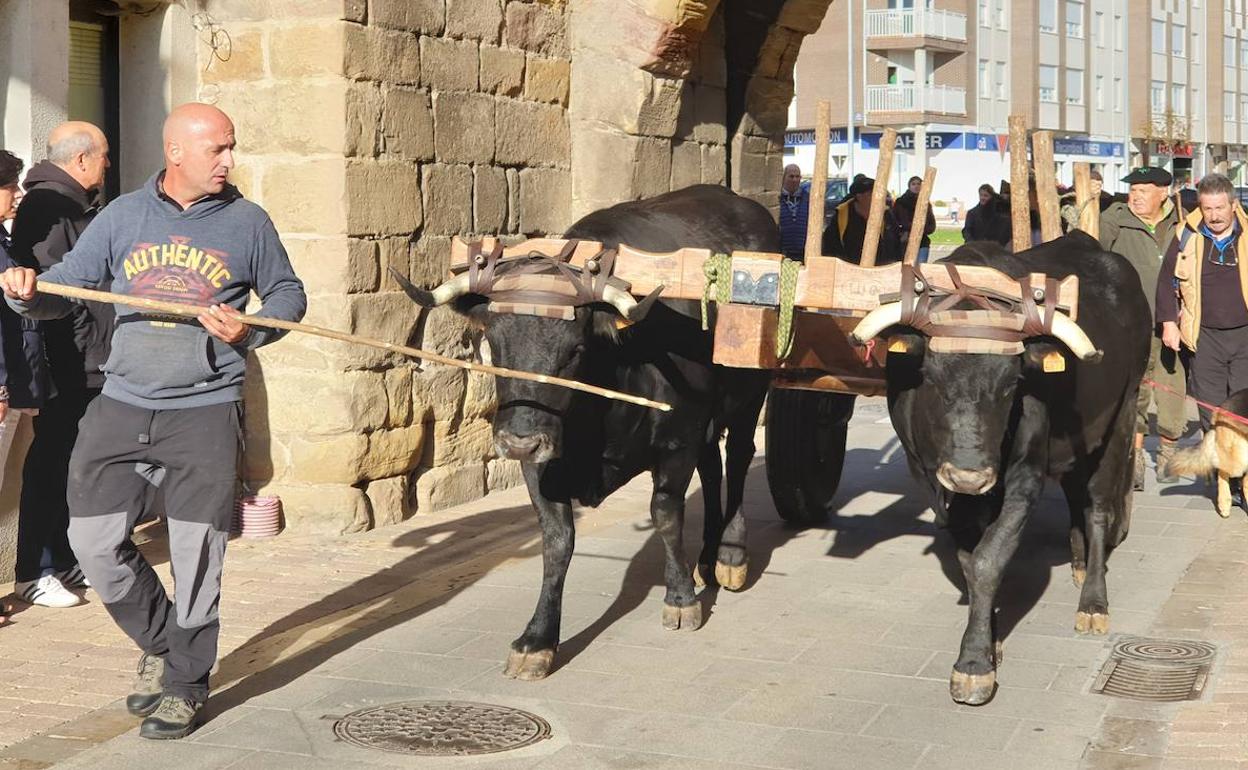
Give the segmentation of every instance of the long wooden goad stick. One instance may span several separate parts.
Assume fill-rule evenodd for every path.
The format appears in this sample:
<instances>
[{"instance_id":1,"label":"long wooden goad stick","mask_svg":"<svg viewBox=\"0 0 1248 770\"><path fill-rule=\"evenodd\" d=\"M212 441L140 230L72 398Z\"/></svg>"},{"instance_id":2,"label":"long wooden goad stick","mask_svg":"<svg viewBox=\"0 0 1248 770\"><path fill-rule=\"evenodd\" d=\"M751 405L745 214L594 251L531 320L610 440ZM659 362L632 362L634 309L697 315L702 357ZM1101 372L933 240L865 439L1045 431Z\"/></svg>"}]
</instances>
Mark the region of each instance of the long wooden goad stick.
<instances>
[{"instance_id":1,"label":"long wooden goad stick","mask_svg":"<svg viewBox=\"0 0 1248 770\"><path fill-rule=\"evenodd\" d=\"M414 348L307 324L251 315L243 315L238 319L246 325L293 331L395 352L410 357L467 370L483 372L497 376L530 381L572 389L611 399L643 406L666 412L673 408L669 404L584 383L559 377L469 362ZM39 281L37 291L70 298L126 305L172 315L194 318L204 313L207 307L151 299Z\"/></svg>"}]
</instances>

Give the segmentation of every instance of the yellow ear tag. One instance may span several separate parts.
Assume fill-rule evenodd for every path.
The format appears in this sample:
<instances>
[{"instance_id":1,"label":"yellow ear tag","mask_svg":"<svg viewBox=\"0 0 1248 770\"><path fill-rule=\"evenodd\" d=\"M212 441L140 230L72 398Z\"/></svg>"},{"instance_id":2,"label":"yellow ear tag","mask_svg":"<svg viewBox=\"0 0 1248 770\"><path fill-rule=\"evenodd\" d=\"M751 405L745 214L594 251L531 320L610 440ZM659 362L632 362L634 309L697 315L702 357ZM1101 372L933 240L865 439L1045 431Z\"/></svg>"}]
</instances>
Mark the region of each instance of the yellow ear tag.
<instances>
[{"instance_id":1,"label":"yellow ear tag","mask_svg":"<svg viewBox=\"0 0 1248 770\"><path fill-rule=\"evenodd\" d=\"M617 316L615 320L615 326L617 330L623 330L627 328L632 325L632 322L627 319Z\"/></svg>"},{"instance_id":2,"label":"yellow ear tag","mask_svg":"<svg viewBox=\"0 0 1248 770\"><path fill-rule=\"evenodd\" d=\"M888 353L909 353L908 345L904 340L898 339L894 339L890 344L888 348Z\"/></svg>"},{"instance_id":3,"label":"yellow ear tag","mask_svg":"<svg viewBox=\"0 0 1248 770\"><path fill-rule=\"evenodd\" d=\"M1066 371L1066 362L1063 354L1055 351L1045 355L1042 361L1042 368L1044 373L1059 373Z\"/></svg>"}]
</instances>

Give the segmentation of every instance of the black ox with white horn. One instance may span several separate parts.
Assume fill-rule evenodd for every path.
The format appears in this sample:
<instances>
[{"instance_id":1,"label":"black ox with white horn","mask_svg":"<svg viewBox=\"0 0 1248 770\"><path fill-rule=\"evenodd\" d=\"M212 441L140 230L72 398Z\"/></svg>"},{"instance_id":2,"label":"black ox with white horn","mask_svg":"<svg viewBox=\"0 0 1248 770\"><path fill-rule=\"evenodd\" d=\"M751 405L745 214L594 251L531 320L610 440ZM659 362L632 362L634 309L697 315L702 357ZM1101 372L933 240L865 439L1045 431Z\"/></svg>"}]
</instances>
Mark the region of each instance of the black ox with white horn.
<instances>
[{"instance_id":1,"label":"black ox with white horn","mask_svg":"<svg viewBox=\"0 0 1248 770\"><path fill-rule=\"evenodd\" d=\"M915 331L899 304L884 305L864 318L853 334L860 343L880 335L889 341L886 374L890 415L913 472L930 493L938 522L952 533L970 595L969 620L951 676L951 694L955 701L975 705L986 703L995 692L1000 646L994 623L994 604L1001 577L1048 477L1059 480L1070 508L1073 580L1082 587L1075 624L1076 632L1104 634L1108 629L1106 557L1126 536L1130 517L1135 404L1148 356L1152 318L1136 273L1124 258L1102 250L1096 241L1079 231L1024 252L1011 255L995 244L975 243L961 247L945 261L955 266L983 264L1018 279L1034 272L1053 278L1079 277L1079 323L1059 314L1039 334L1022 324L1005 333L988 329L969 335L993 338L1008 353L952 352L971 344L955 329L944 337L939 330ZM975 311L977 307L963 299L957 308ZM923 270L944 269L939 262Z\"/></svg>"},{"instance_id":2,"label":"black ox with white horn","mask_svg":"<svg viewBox=\"0 0 1248 770\"><path fill-rule=\"evenodd\" d=\"M495 365L568 378L672 404L670 413L529 381L499 378L494 440L500 456L520 460L532 503L537 511L543 538L544 576L536 611L524 631L512 644L504 674L518 679L540 679L549 673L560 638L562 592L574 545L573 503L595 506L638 474L652 473L651 517L666 552L663 627L696 630L703 618L682 541L685 496L695 469L701 477L706 511L700 569L705 577L713 571L724 588L742 589L746 575L745 522L740 510L746 474L755 449L753 437L771 373L712 365L712 334L702 330L700 304L694 301L635 300L622 284L601 281L602 277L549 258L482 261L490 276L460 274L428 293L406 285L409 295L421 305L448 305L483 329L484 345ZM779 252L776 223L764 207L718 186L701 185L644 200L624 203L587 215L569 229L564 238L602 242L608 250L623 244L656 253L697 246L725 253L737 250ZM718 440L727 431L727 507L721 510L720 489L723 478Z\"/></svg>"}]
</instances>

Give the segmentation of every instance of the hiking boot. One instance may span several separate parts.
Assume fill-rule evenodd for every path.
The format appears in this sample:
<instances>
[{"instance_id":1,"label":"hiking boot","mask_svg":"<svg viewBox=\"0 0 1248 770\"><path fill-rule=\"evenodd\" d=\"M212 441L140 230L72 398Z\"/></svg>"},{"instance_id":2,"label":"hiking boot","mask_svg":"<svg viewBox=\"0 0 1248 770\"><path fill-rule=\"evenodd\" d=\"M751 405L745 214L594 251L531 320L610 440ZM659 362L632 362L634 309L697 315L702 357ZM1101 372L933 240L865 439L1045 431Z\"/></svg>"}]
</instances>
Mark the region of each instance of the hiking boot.
<instances>
[{"instance_id":1,"label":"hiking boot","mask_svg":"<svg viewBox=\"0 0 1248 770\"><path fill-rule=\"evenodd\" d=\"M1156 479L1158 483L1163 484L1175 483L1179 480L1178 476L1174 474L1168 469L1175 452L1175 442L1163 439L1161 439L1158 450L1155 457L1156 469Z\"/></svg>"},{"instance_id":2,"label":"hiking boot","mask_svg":"<svg viewBox=\"0 0 1248 770\"><path fill-rule=\"evenodd\" d=\"M145 653L140 657L137 667L136 678L131 692L126 699L127 710L133 715L145 717L155 712L161 701L163 692L163 677L165 662L163 658L153 654Z\"/></svg>"},{"instance_id":3,"label":"hiking boot","mask_svg":"<svg viewBox=\"0 0 1248 770\"><path fill-rule=\"evenodd\" d=\"M162 696L155 711L141 723L139 735L143 738L157 740L179 739L187 735L196 727L203 704L188 698L167 694Z\"/></svg>"},{"instance_id":4,"label":"hiking boot","mask_svg":"<svg viewBox=\"0 0 1248 770\"><path fill-rule=\"evenodd\" d=\"M14 584L14 592L20 598L30 604L54 608L66 608L76 606L83 602L82 598L68 590L54 574L48 574L35 581L20 581Z\"/></svg>"},{"instance_id":5,"label":"hiking boot","mask_svg":"<svg viewBox=\"0 0 1248 770\"><path fill-rule=\"evenodd\" d=\"M1135 450L1135 456L1133 480L1133 491L1142 492L1145 490L1145 465L1144 450L1141 448Z\"/></svg>"}]
</instances>

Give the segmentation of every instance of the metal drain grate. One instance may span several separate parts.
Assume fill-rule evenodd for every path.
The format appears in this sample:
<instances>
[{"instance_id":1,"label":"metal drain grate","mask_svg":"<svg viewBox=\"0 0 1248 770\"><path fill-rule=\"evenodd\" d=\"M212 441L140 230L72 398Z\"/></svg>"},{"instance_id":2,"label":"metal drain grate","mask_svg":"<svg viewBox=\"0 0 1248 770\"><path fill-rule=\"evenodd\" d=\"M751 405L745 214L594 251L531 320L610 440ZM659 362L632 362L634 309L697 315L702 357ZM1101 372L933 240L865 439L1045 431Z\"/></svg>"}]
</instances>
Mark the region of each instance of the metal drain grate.
<instances>
[{"instance_id":1,"label":"metal drain grate","mask_svg":"<svg viewBox=\"0 0 1248 770\"><path fill-rule=\"evenodd\" d=\"M1215 646L1207 642L1137 637L1126 637L1116 643L1109 659L1101 669L1092 687L1092 692L1111 696L1158 702L1193 700L1199 698L1205 688L1216 650Z\"/></svg>"},{"instance_id":2,"label":"metal drain grate","mask_svg":"<svg viewBox=\"0 0 1248 770\"><path fill-rule=\"evenodd\" d=\"M507 707L481 703L442 701L411 701L359 710L336 721L333 730L338 737L360 747L421 756L460 756L488 754L523 748L550 737L550 724L534 714Z\"/></svg>"}]
</instances>

